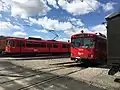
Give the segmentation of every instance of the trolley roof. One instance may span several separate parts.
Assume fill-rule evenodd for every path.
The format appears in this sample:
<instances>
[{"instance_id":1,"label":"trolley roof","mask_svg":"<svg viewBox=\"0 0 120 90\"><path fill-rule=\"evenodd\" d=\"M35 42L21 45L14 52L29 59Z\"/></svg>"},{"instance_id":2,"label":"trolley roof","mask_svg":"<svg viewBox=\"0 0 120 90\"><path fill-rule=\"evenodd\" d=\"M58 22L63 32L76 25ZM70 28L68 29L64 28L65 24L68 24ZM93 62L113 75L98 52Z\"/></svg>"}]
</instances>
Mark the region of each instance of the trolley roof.
<instances>
[{"instance_id":1,"label":"trolley roof","mask_svg":"<svg viewBox=\"0 0 120 90\"><path fill-rule=\"evenodd\" d=\"M73 36L75 36L83 34L89 34L90 36L88 37L91 37L91 34L93 38L94 36L97 37L105 39L107 39L106 36L100 33L99 34L95 33L97 34L91 33L80 33L72 35Z\"/></svg>"}]
</instances>

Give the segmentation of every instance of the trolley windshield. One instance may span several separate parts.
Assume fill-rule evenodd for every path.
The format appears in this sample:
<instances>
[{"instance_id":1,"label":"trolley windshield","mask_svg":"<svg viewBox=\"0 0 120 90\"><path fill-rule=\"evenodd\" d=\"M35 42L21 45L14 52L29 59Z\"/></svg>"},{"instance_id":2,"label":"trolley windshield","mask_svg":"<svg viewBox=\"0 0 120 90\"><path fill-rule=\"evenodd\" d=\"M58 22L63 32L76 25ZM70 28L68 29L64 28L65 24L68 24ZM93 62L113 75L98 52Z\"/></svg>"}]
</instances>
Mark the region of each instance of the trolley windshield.
<instances>
[{"instance_id":1,"label":"trolley windshield","mask_svg":"<svg viewBox=\"0 0 120 90\"><path fill-rule=\"evenodd\" d=\"M71 39L72 45L72 47L78 48L82 47L80 48L94 48L94 38L73 38Z\"/></svg>"}]
</instances>

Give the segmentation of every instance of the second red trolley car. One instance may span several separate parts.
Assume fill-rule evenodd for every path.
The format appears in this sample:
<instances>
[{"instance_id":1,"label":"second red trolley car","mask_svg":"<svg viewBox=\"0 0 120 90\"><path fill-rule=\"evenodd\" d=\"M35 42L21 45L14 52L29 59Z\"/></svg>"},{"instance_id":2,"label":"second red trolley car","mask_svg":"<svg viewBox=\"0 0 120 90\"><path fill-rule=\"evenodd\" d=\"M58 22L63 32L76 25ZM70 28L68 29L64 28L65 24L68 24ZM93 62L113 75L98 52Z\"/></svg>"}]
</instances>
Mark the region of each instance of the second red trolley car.
<instances>
[{"instance_id":1,"label":"second red trolley car","mask_svg":"<svg viewBox=\"0 0 120 90\"><path fill-rule=\"evenodd\" d=\"M44 54L53 54L51 55L56 54L69 54L70 52L70 42L63 42L52 40L44 40L36 38L34 38L30 37L29 39L21 38L7 38L6 45L5 49L4 54L11 55L16 55L14 54L21 55L29 55Z\"/></svg>"}]
</instances>

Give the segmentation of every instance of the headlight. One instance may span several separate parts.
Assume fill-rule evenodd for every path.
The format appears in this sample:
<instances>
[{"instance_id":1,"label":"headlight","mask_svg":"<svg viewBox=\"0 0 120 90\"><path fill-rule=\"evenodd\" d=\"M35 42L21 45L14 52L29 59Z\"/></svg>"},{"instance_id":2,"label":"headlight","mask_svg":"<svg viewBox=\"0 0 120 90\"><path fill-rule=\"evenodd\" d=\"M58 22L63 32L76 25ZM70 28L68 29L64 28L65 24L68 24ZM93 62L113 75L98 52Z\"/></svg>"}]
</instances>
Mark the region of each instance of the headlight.
<instances>
[{"instance_id":1,"label":"headlight","mask_svg":"<svg viewBox=\"0 0 120 90\"><path fill-rule=\"evenodd\" d=\"M93 58L93 55L91 55L91 58Z\"/></svg>"},{"instance_id":2,"label":"headlight","mask_svg":"<svg viewBox=\"0 0 120 90\"><path fill-rule=\"evenodd\" d=\"M78 55L83 55L83 53L79 52L78 51Z\"/></svg>"}]
</instances>

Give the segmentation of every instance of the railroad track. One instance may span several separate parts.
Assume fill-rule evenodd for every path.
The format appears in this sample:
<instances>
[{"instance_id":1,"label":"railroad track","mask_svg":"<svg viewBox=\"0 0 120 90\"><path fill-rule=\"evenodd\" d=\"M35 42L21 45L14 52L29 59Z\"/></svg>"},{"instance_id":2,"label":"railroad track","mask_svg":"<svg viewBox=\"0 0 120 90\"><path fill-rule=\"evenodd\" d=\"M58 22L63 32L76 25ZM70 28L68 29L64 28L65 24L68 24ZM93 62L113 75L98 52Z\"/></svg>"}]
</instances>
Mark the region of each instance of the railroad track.
<instances>
[{"instance_id":1,"label":"railroad track","mask_svg":"<svg viewBox=\"0 0 120 90\"><path fill-rule=\"evenodd\" d=\"M44 69L45 70L45 69L50 69L50 68L57 68L57 67L70 67L71 66L72 67L74 65L75 65L74 62L55 63L55 64L50 64L51 66L48 67L44 67L39 69L32 69L32 71L40 72L39 71ZM0 71L6 71L7 70L8 71L8 70L13 70L14 72L13 73L8 73L8 74L14 74L17 73L17 74L21 74L24 73L25 69L26 71L31 71L31 69L28 69L29 68L21 67L21 66L13 66L11 67L10 66L2 69L0 69ZM4 76L5 75L0 73L0 76ZM5 76L7 76L6 73ZM70 65L71 63L72 65ZM69 64L69 65L66 65ZM10 75L7 75L10 76ZM12 75L11 76L12 76Z\"/></svg>"},{"instance_id":2,"label":"railroad track","mask_svg":"<svg viewBox=\"0 0 120 90\"><path fill-rule=\"evenodd\" d=\"M17 69L15 68L11 68L13 67L9 68L0 69L0 71L7 71L11 69L15 72L5 74L0 72L0 76L15 77L25 77L22 75L21 74L22 74L26 71L25 70L17 71ZM48 68L39 68L41 69L36 69L32 71L37 71L37 72L44 69L45 70L46 69L50 69ZM14 74L20 74L20 75L12 75ZM50 68L54 68L56 67L52 67ZM14 71L14 69L15 69L15 70Z\"/></svg>"},{"instance_id":3,"label":"railroad track","mask_svg":"<svg viewBox=\"0 0 120 90\"><path fill-rule=\"evenodd\" d=\"M57 79L59 79L63 77L67 76L76 72L83 70L84 69L80 69L80 70L71 71L71 72L63 74L59 76L60 75L56 76L54 75L46 79L40 81L36 83L27 85L23 87L18 89L19 90L26 90L37 85L41 85L47 83L51 81L53 81Z\"/></svg>"},{"instance_id":4,"label":"railroad track","mask_svg":"<svg viewBox=\"0 0 120 90\"><path fill-rule=\"evenodd\" d=\"M17 78L12 80L5 81L0 83L0 84L4 84L4 83L10 82L15 80L21 80L22 79L33 77L37 75L41 75L41 74L44 74L45 72L41 71L41 70L45 70L45 69L52 69L52 70L48 70L46 71L48 73L52 72L52 71L60 70L60 69L65 69L65 68L68 68L71 67L76 64L73 64L73 65L59 65L59 66L57 66L55 65L55 66L49 66L50 67L40 68L40 69L33 69L33 70L27 69L25 68L25 71L24 68L22 68L23 70L20 71L17 71L12 73L8 73L8 75L7 74L0 74L1 76L8 76L8 77L20 77L20 78ZM23 73L27 71L30 71L32 73L32 72L36 72L36 74L29 75L25 76L24 75L22 76ZM15 67L17 68L18 67L19 69L21 68L19 66L16 66L12 68L11 66L11 69L15 69ZM10 68L1 69L1 70L10 70ZM16 76L11 74L20 74L20 76ZM56 68L54 69L54 68ZM15 71L13 70L13 71ZM67 64L67 63L66 63ZM53 68L53 69L52 68Z\"/></svg>"},{"instance_id":5,"label":"railroad track","mask_svg":"<svg viewBox=\"0 0 120 90\"><path fill-rule=\"evenodd\" d=\"M45 72L41 72L34 74L25 76L18 78L6 81L0 83L1 84L7 83L10 82L17 80L20 80L33 77L37 75L45 74ZM47 73L49 73L56 70L63 69L65 68L60 67L62 68L59 68L47 71Z\"/></svg>"},{"instance_id":6,"label":"railroad track","mask_svg":"<svg viewBox=\"0 0 120 90\"><path fill-rule=\"evenodd\" d=\"M66 69L72 67L76 66L77 64L70 62L66 62L60 63L50 64L49 66L38 69L33 69L24 67L17 65L13 66L15 65L9 62L8 63L2 66L2 67L9 64L9 67L5 67L7 68L0 69L0 71L1 71L5 70L3 71L9 70L13 72L14 73L8 73L8 75L4 74L0 74L1 76L10 77L14 77L16 78L12 78L12 79L0 82L0 84L1 86L10 82L11 83L15 81L23 81L27 79L34 78L36 78L36 76L41 76L41 75L45 76L45 80L44 77L42 80L38 81L33 82L32 84L27 82L29 84L25 84L27 85L23 87L19 87L19 90L20 90L24 89L23 90L34 86L40 84L40 85L48 82L54 80L61 78L62 76L66 76L73 73L84 69L85 68L83 68L79 70L74 71L64 74L61 76L57 76L53 74L52 73L52 72L56 72L57 71ZM26 73L27 71L31 73L27 75L24 75L25 71ZM11 75L15 73L20 75L19 76ZM50 75L48 74L52 74L52 76ZM11 69L10 67L11 65ZM39 80L39 78L37 79ZM19 70L20 69L22 70Z\"/></svg>"},{"instance_id":7,"label":"railroad track","mask_svg":"<svg viewBox=\"0 0 120 90\"><path fill-rule=\"evenodd\" d=\"M67 66L64 65L58 66L54 65L56 66L42 68L38 69L35 69L30 72L32 72L33 71L38 73L34 73L34 74L21 77L17 77L17 78L11 80L7 80L0 83L0 85L7 84L5 83L12 82L22 80L24 81L25 80L29 78L31 78L35 77L36 79L36 76L40 75L41 76L42 75L46 77L42 78L43 79L39 81L35 81L35 82L31 84L32 83L28 83L26 86L22 87L18 87L20 88L17 90L23 90L31 88L29 87L34 87L35 85L39 85L40 83L40 85L51 81L54 80L61 78L62 76L66 76L76 72L84 69L84 68L77 70L71 71L68 73L66 73L60 76L55 75L54 73L53 75L52 72L55 72L61 70L68 69L72 66L70 65L65 65ZM45 69L50 69L52 70L48 70L44 72L45 71L40 71ZM9 74L8 77L11 77ZM52 75L48 75L51 73ZM23 73L25 72L20 72Z\"/></svg>"}]
</instances>

